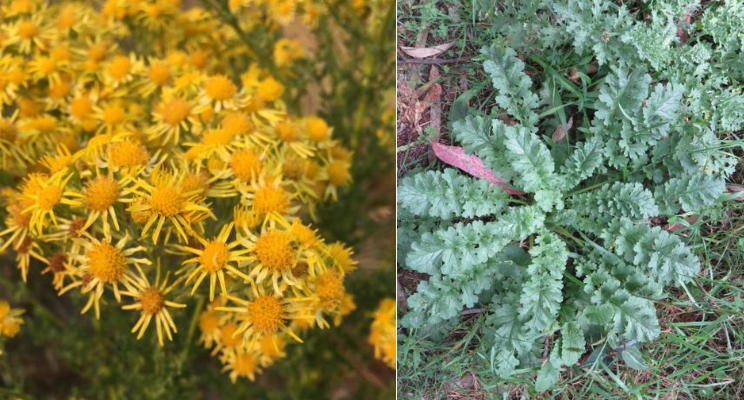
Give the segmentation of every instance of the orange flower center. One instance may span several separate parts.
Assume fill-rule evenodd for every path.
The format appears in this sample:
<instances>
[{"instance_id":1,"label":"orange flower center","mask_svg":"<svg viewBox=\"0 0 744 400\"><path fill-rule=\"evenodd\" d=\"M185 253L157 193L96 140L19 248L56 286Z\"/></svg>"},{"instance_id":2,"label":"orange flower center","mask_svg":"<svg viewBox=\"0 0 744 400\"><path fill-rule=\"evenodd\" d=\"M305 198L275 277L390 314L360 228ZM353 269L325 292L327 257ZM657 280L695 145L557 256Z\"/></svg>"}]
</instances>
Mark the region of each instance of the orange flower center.
<instances>
[{"instance_id":1,"label":"orange flower center","mask_svg":"<svg viewBox=\"0 0 744 400\"><path fill-rule=\"evenodd\" d=\"M119 197L120 191L119 184L114 178L101 176L89 181L85 190L84 194L87 206L90 210L97 211L105 211L115 203Z\"/></svg>"},{"instance_id":2,"label":"orange flower center","mask_svg":"<svg viewBox=\"0 0 744 400\"><path fill-rule=\"evenodd\" d=\"M330 135L329 127L323 119L316 117L309 117L306 121L306 129L307 133L311 140L318 141L322 141L328 139Z\"/></svg>"},{"instance_id":3,"label":"orange flower center","mask_svg":"<svg viewBox=\"0 0 744 400\"><path fill-rule=\"evenodd\" d=\"M162 293L158 289L154 288L147 288L140 293L140 301L142 308L142 312L147 315L155 315L164 307L165 299Z\"/></svg>"},{"instance_id":4,"label":"orange flower center","mask_svg":"<svg viewBox=\"0 0 744 400\"><path fill-rule=\"evenodd\" d=\"M51 55L52 59L56 61L66 61L70 59L71 58L71 54L69 49L65 47L56 47L52 50Z\"/></svg>"},{"instance_id":5,"label":"orange flower center","mask_svg":"<svg viewBox=\"0 0 744 400\"><path fill-rule=\"evenodd\" d=\"M163 105L162 110L163 119L168 124L172 126L177 126L187 118L190 113L191 108L188 102L181 98L175 98Z\"/></svg>"},{"instance_id":6,"label":"orange flower center","mask_svg":"<svg viewBox=\"0 0 744 400\"><path fill-rule=\"evenodd\" d=\"M344 293L343 281L340 275L334 271L327 271L318 277L316 284L316 293L325 307L331 307L339 303L343 297Z\"/></svg>"},{"instance_id":7,"label":"orange flower center","mask_svg":"<svg viewBox=\"0 0 744 400\"><path fill-rule=\"evenodd\" d=\"M224 146L229 145L232 139L232 135L228 132L222 129L212 129L205 133L202 139L202 143L206 145L215 146Z\"/></svg>"},{"instance_id":8,"label":"orange flower center","mask_svg":"<svg viewBox=\"0 0 744 400\"><path fill-rule=\"evenodd\" d=\"M173 217L181 212L183 205L183 201L178 190L170 186L157 186L150 197L150 205L155 212L166 217Z\"/></svg>"},{"instance_id":9,"label":"orange flower center","mask_svg":"<svg viewBox=\"0 0 744 400\"><path fill-rule=\"evenodd\" d=\"M255 193L253 199L253 207L259 214L264 215L271 213L283 214L287 212L287 209L290 203L287 193L280 187L268 186L259 187Z\"/></svg>"},{"instance_id":10,"label":"orange flower center","mask_svg":"<svg viewBox=\"0 0 744 400\"><path fill-rule=\"evenodd\" d=\"M75 118L82 119L87 116L92 112L93 104L91 100L87 97L75 97L70 103L70 112Z\"/></svg>"},{"instance_id":11,"label":"orange flower center","mask_svg":"<svg viewBox=\"0 0 744 400\"><path fill-rule=\"evenodd\" d=\"M148 73L149 78L156 84L159 86L162 86L168 82L171 76L171 72L167 65L163 63L154 63L151 67Z\"/></svg>"},{"instance_id":12,"label":"orange flower center","mask_svg":"<svg viewBox=\"0 0 744 400\"><path fill-rule=\"evenodd\" d=\"M215 240L210 242L203 250L200 258L202 266L207 272L215 273L224 267L227 261L229 254L227 246L223 243Z\"/></svg>"},{"instance_id":13,"label":"orange flower center","mask_svg":"<svg viewBox=\"0 0 744 400\"><path fill-rule=\"evenodd\" d=\"M267 101L273 101L279 98L283 94L284 90L284 86L272 77L269 77L261 83L257 91L258 96L259 96Z\"/></svg>"},{"instance_id":14,"label":"orange flower center","mask_svg":"<svg viewBox=\"0 0 744 400\"><path fill-rule=\"evenodd\" d=\"M193 65L198 69L203 69L206 65L209 55L208 53L202 50L197 50L189 56Z\"/></svg>"},{"instance_id":15,"label":"orange flower center","mask_svg":"<svg viewBox=\"0 0 744 400\"><path fill-rule=\"evenodd\" d=\"M232 154L230 162L230 167L236 175L241 181L246 182L254 178L261 168L262 164L259 156L255 152L246 149L238 151Z\"/></svg>"},{"instance_id":16,"label":"orange flower center","mask_svg":"<svg viewBox=\"0 0 744 400\"><path fill-rule=\"evenodd\" d=\"M38 63L39 71L46 75L50 74L54 72L56 68L56 64L54 60L49 58L44 58L38 61Z\"/></svg>"},{"instance_id":17,"label":"orange flower center","mask_svg":"<svg viewBox=\"0 0 744 400\"><path fill-rule=\"evenodd\" d=\"M162 14L162 9L155 4L151 4L146 7L146 12L149 17L155 19L155 18L159 18Z\"/></svg>"},{"instance_id":18,"label":"orange flower center","mask_svg":"<svg viewBox=\"0 0 744 400\"><path fill-rule=\"evenodd\" d=\"M77 17L72 9L64 9L60 14L57 25L59 29L67 29L73 27L77 21Z\"/></svg>"},{"instance_id":19,"label":"orange flower center","mask_svg":"<svg viewBox=\"0 0 744 400\"><path fill-rule=\"evenodd\" d=\"M218 75L208 79L205 85L205 92L208 97L214 100L226 100L234 96L237 91L236 86L226 76Z\"/></svg>"},{"instance_id":20,"label":"orange flower center","mask_svg":"<svg viewBox=\"0 0 744 400\"><path fill-rule=\"evenodd\" d=\"M114 59L109 66L108 71L110 77L116 80L121 79L128 75L131 69L132 65L131 61L128 57L124 56L119 56Z\"/></svg>"},{"instance_id":21,"label":"orange flower center","mask_svg":"<svg viewBox=\"0 0 744 400\"><path fill-rule=\"evenodd\" d=\"M279 298L269 295L260 295L248 305L247 317L253 325L253 329L256 333L263 334L272 334L277 332L284 324L284 308Z\"/></svg>"},{"instance_id":22,"label":"orange flower center","mask_svg":"<svg viewBox=\"0 0 744 400\"><path fill-rule=\"evenodd\" d=\"M295 125L288 121L281 121L275 126L274 130L278 138L284 142L293 142L299 138L299 131Z\"/></svg>"},{"instance_id":23,"label":"orange flower center","mask_svg":"<svg viewBox=\"0 0 744 400\"><path fill-rule=\"evenodd\" d=\"M349 166L347 163L340 161L333 161L326 166L329 178L330 183L335 186L341 186L345 184L350 178L349 170Z\"/></svg>"},{"instance_id":24,"label":"orange flower center","mask_svg":"<svg viewBox=\"0 0 744 400\"><path fill-rule=\"evenodd\" d=\"M38 33L39 28L34 22L30 21L20 21L17 26L19 36L24 39L31 39L35 37Z\"/></svg>"},{"instance_id":25,"label":"orange flower center","mask_svg":"<svg viewBox=\"0 0 744 400\"><path fill-rule=\"evenodd\" d=\"M38 194L38 200L37 200L39 208L46 211L50 211L58 204L62 197L62 189L56 185L53 185L42 188Z\"/></svg>"},{"instance_id":26,"label":"orange flower center","mask_svg":"<svg viewBox=\"0 0 744 400\"><path fill-rule=\"evenodd\" d=\"M122 142L114 143L109 146L109 160L114 168L130 168L143 165L147 162L149 155L147 150L144 145L138 142Z\"/></svg>"},{"instance_id":27,"label":"orange flower center","mask_svg":"<svg viewBox=\"0 0 744 400\"><path fill-rule=\"evenodd\" d=\"M105 108L102 113L104 122L108 125L117 125L123 122L125 118L125 114L124 110L121 106L117 105L112 105Z\"/></svg>"},{"instance_id":28,"label":"orange flower center","mask_svg":"<svg viewBox=\"0 0 744 400\"><path fill-rule=\"evenodd\" d=\"M218 328L219 322L219 315L214 311L205 311L200 315L199 320L199 325L202 332L206 333L210 333Z\"/></svg>"},{"instance_id":29,"label":"orange flower center","mask_svg":"<svg viewBox=\"0 0 744 400\"><path fill-rule=\"evenodd\" d=\"M249 133L253 126L253 125L250 119L247 114L241 113L234 113L226 116L222 121L222 128L230 134L234 136L235 135L244 135Z\"/></svg>"},{"instance_id":30,"label":"orange flower center","mask_svg":"<svg viewBox=\"0 0 744 400\"><path fill-rule=\"evenodd\" d=\"M280 231L272 231L261 235L256 242L255 247L255 251L258 258L262 265L271 270L276 271L285 271L290 269L294 266L296 259L295 251L292 245L292 240L288 233Z\"/></svg>"},{"instance_id":31,"label":"orange flower center","mask_svg":"<svg viewBox=\"0 0 744 400\"><path fill-rule=\"evenodd\" d=\"M126 259L123 253L117 248L106 242L102 242L93 246L86 254L91 274L103 282L108 283L114 282L120 279L124 274L126 263Z\"/></svg>"}]
</instances>

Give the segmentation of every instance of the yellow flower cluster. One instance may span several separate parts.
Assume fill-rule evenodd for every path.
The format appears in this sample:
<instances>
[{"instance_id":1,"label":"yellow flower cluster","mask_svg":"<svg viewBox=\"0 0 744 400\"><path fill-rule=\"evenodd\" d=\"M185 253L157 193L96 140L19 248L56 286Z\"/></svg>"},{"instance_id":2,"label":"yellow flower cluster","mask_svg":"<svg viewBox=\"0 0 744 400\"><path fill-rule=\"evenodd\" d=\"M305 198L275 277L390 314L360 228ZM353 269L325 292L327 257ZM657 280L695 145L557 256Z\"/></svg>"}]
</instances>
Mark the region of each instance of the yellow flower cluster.
<instances>
[{"instance_id":1,"label":"yellow flower cluster","mask_svg":"<svg viewBox=\"0 0 744 400\"><path fill-rule=\"evenodd\" d=\"M313 216L317 204L337 198L337 190L350 182L351 153L333 138L333 129L319 116L290 116L282 99L285 87L267 71L250 62L237 72L232 67L254 55L212 12L197 7L183 12L178 0L107 0L99 10L82 3L50 3L40 0L13 0L0 5L0 104L4 110L0 123L0 167L16 179L17 185L0 191L5 210L2 250L13 248L24 282L33 258L44 264L59 295L74 291L88 298L83 313L92 309L98 319L104 304L117 304L140 315L132 330L140 339L152 323L161 346L178 331L171 312L184 307L191 296L207 296L211 304L201 318L202 340L225 365L232 378L251 377L282 355L287 342L301 342L299 332L314 327L324 328L353 309L353 302L344 287L344 278L355 268L350 249L339 243L326 243L301 216ZM275 8L287 2L259 1L263 6ZM297 50L290 45L284 51L293 56ZM303 1L305 16L312 2Z\"/></svg>"},{"instance_id":2,"label":"yellow flower cluster","mask_svg":"<svg viewBox=\"0 0 744 400\"><path fill-rule=\"evenodd\" d=\"M385 362L392 369L396 369L396 346L397 342L396 325L396 300L391 298L386 298L381 301L374 315L369 337L369 343L373 345L376 358Z\"/></svg>"},{"instance_id":3,"label":"yellow flower cluster","mask_svg":"<svg viewBox=\"0 0 744 400\"><path fill-rule=\"evenodd\" d=\"M12 309L7 301L0 301L0 335L10 338L14 337L18 332L23 321L19 316L25 312L21 309Z\"/></svg>"}]
</instances>

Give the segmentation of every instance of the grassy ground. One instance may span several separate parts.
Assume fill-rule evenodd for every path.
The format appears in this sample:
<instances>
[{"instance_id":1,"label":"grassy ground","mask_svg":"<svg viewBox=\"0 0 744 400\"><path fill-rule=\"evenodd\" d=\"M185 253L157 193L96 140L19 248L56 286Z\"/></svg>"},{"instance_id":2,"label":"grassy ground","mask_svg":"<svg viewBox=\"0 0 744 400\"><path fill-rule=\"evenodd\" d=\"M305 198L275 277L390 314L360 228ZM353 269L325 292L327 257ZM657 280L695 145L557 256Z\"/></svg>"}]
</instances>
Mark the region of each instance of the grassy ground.
<instances>
[{"instance_id":1,"label":"grassy ground","mask_svg":"<svg viewBox=\"0 0 744 400\"><path fill-rule=\"evenodd\" d=\"M643 357L650 369L643 371L632 370L621 362L594 368L572 367L562 374L560 384L550 392L538 393L534 390L534 378L504 382L497 379L489 369L487 356L476 351L485 317L478 311L462 316L457 327L444 338L421 337L414 331L399 330L398 392L401 399L524 399L528 398L583 399L744 399L744 284L744 235L744 202L732 201L703 211L694 223L683 221L678 233L687 238L703 266L695 284L658 304L658 315L663 333L657 341L642 345ZM477 2L457 0L401 0L398 4L398 176L415 167L438 168L427 146L433 138L447 143L448 123L458 115L458 105L454 103L458 96L479 90L477 83L483 81L481 64L469 61L488 40L488 31L493 22L488 15L475 15L471 6ZM426 48L451 43L451 47L423 63L413 58L404 48ZM398 280L406 296L414 292L419 281L427 278L398 267ZM480 108L493 103L493 96L487 91L482 91L469 101L472 108ZM744 168L740 165L731 183L742 184ZM732 148L742 137L733 134L730 138ZM399 307L399 317L405 313L405 307ZM658 225L676 222L660 220ZM731 149L741 157L740 149Z\"/></svg>"}]
</instances>

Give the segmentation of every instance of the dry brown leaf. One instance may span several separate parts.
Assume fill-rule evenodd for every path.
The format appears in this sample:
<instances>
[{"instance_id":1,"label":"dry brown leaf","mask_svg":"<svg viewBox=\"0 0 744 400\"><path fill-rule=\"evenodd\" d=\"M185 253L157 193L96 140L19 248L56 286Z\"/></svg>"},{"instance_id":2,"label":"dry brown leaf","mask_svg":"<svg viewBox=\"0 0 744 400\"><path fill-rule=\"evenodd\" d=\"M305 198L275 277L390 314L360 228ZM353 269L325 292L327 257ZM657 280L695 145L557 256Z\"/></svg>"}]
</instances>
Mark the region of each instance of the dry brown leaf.
<instances>
[{"instance_id":1,"label":"dry brown leaf","mask_svg":"<svg viewBox=\"0 0 744 400\"><path fill-rule=\"evenodd\" d=\"M438 102L440 100L442 92L442 88L440 84L436 83L431 86L424 96L423 101L430 102L430 103L434 102Z\"/></svg>"},{"instance_id":2,"label":"dry brown leaf","mask_svg":"<svg viewBox=\"0 0 744 400\"><path fill-rule=\"evenodd\" d=\"M551 137L553 141L553 142L557 143L561 141L565 138L566 134L565 130L564 132L563 124L559 124L559 125L555 130ZM569 131L572 128L573 124L573 116L571 116L567 122L566 126Z\"/></svg>"},{"instance_id":3,"label":"dry brown leaf","mask_svg":"<svg viewBox=\"0 0 744 400\"><path fill-rule=\"evenodd\" d=\"M414 97L415 90L407 81L399 80L397 87L397 97L402 100L408 100Z\"/></svg>"},{"instance_id":4,"label":"dry brown leaf","mask_svg":"<svg viewBox=\"0 0 744 400\"><path fill-rule=\"evenodd\" d=\"M437 80L440 76L439 68L435 65L432 65L430 69L429 77L429 81L433 81Z\"/></svg>"},{"instance_id":5,"label":"dry brown leaf","mask_svg":"<svg viewBox=\"0 0 744 400\"><path fill-rule=\"evenodd\" d=\"M502 110L502 113L499 114L498 117L503 123L509 126L513 126L517 124L517 120L509 116L506 112Z\"/></svg>"},{"instance_id":6,"label":"dry brown leaf","mask_svg":"<svg viewBox=\"0 0 744 400\"><path fill-rule=\"evenodd\" d=\"M423 101L415 101L413 108L414 115L413 116L413 124L418 130L421 120L422 122L424 112L430 107L430 103Z\"/></svg>"},{"instance_id":7,"label":"dry brown leaf","mask_svg":"<svg viewBox=\"0 0 744 400\"><path fill-rule=\"evenodd\" d=\"M439 45L431 47L424 47L420 48L410 47L400 47L405 53L414 58L422 58L431 57L442 53L450 48L455 42L450 42Z\"/></svg>"}]
</instances>

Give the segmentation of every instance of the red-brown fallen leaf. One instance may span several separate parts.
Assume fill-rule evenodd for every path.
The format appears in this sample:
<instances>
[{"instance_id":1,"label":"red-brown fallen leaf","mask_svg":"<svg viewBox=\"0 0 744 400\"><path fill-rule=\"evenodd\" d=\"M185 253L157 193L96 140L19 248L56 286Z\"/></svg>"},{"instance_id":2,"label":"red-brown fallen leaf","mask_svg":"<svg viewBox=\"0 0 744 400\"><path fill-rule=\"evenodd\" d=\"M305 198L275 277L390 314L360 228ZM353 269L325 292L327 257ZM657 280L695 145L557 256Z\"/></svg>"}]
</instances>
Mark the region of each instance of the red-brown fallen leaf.
<instances>
[{"instance_id":1,"label":"red-brown fallen leaf","mask_svg":"<svg viewBox=\"0 0 744 400\"><path fill-rule=\"evenodd\" d=\"M678 22L678 26L677 35L679 39L681 44L685 44L688 39L688 33L683 25L687 25L691 24L692 10L687 9L684 13L682 17Z\"/></svg>"},{"instance_id":2,"label":"red-brown fallen leaf","mask_svg":"<svg viewBox=\"0 0 744 400\"><path fill-rule=\"evenodd\" d=\"M494 184L498 185L506 192L513 195L521 195L526 193L508 186L501 178L496 176L493 171L487 168L478 156L465 154L464 149L461 147L444 145L439 143L433 143L432 148L435 155L443 162L449 165L456 167L477 178L485 179Z\"/></svg>"}]
</instances>

